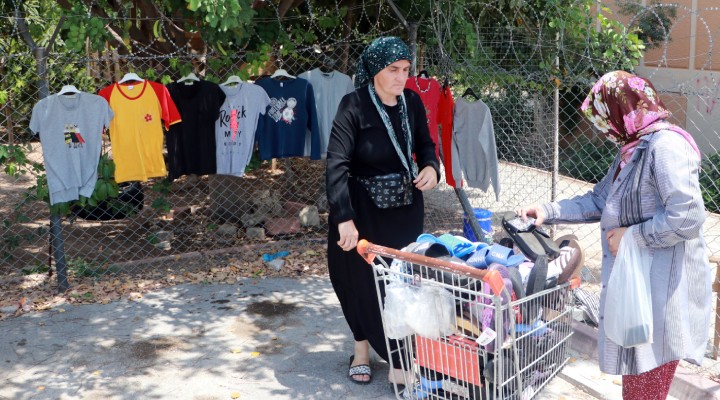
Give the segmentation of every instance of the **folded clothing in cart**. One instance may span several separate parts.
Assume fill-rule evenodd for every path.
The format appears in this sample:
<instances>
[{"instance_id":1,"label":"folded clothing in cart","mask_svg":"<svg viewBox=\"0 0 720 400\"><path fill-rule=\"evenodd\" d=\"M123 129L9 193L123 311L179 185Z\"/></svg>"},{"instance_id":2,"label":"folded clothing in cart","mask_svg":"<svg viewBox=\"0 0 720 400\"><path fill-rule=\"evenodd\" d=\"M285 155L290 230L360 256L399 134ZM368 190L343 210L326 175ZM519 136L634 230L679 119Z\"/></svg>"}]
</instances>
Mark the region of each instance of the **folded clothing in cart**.
<instances>
[{"instance_id":1,"label":"folded clothing in cart","mask_svg":"<svg viewBox=\"0 0 720 400\"><path fill-rule=\"evenodd\" d=\"M447 250L450 255L463 259L467 256L479 250L488 246L488 244L483 242L472 242L461 236L446 234L436 237L432 234L422 233L416 240L417 243L437 243L443 245Z\"/></svg>"},{"instance_id":2,"label":"folded clothing in cart","mask_svg":"<svg viewBox=\"0 0 720 400\"><path fill-rule=\"evenodd\" d=\"M466 262L455 256L451 255L446 246L440 243L427 241L423 242L413 242L402 250L408 252L442 260L461 265L469 266ZM418 274L424 279L429 279L456 287L467 287L470 283L472 279L445 271L430 268L415 264L406 263L412 271L411 274Z\"/></svg>"}]
</instances>

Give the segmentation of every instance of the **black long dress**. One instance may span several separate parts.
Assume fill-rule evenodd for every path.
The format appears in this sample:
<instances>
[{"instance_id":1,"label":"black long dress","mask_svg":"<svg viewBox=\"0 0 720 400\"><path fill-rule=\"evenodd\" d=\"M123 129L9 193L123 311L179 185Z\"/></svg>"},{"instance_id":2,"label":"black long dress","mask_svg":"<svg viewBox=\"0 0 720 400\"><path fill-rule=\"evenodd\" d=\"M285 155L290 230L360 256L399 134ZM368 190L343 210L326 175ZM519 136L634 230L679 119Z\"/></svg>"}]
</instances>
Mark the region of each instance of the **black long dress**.
<instances>
[{"instance_id":1,"label":"black long dress","mask_svg":"<svg viewBox=\"0 0 720 400\"><path fill-rule=\"evenodd\" d=\"M356 250L344 251L337 243L339 239L338 224L352 219L359 233L359 239L366 239L375 244L400 249L414 241L423 230L424 216L424 204L421 190L414 188L412 205L388 209L379 209L374 204L363 187L350 176L373 176L405 171L381 118L370 97L367 87L362 87L342 98L332 128L328 145L326 183L330 222L327 253L330 278L346 319L356 341L367 340L379 356L388 361L388 355L372 268L359 255ZM406 88L404 92L407 103L410 127L413 137L414 151L419 171L428 165L434 168L439 180L439 167L434 145L429 134L425 109L419 96ZM401 126L399 105L385 107L389 115L401 149L407 148ZM397 369L400 365L399 353L393 352L393 364ZM391 340L391 348L397 345Z\"/></svg>"}]
</instances>

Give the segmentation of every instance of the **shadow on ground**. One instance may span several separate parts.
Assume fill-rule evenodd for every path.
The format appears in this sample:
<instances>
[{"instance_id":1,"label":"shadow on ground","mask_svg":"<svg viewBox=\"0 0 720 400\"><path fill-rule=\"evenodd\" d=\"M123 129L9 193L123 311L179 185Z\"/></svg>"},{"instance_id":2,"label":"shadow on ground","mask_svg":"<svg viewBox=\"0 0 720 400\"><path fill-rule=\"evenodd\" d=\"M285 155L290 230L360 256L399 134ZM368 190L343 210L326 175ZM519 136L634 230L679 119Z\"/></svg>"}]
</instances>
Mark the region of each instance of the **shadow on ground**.
<instances>
[{"instance_id":1,"label":"shadow on ground","mask_svg":"<svg viewBox=\"0 0 720 400\"><path fill-rule=\"evenodd\" d=\"M246 280L236 285L183 285L148 294L137 301L122 301L105 305L65 305L40 313L32 313L0 322L0 362L3 372L0 379L0 399L228 399L235 395L242 399L291 399L395 398L386 381L387 363L375 362L375 379L370 386L354 385L347 380L346 374L352 339L327 277L301 280L286 279Z\"/></svg>"}]
</instances>

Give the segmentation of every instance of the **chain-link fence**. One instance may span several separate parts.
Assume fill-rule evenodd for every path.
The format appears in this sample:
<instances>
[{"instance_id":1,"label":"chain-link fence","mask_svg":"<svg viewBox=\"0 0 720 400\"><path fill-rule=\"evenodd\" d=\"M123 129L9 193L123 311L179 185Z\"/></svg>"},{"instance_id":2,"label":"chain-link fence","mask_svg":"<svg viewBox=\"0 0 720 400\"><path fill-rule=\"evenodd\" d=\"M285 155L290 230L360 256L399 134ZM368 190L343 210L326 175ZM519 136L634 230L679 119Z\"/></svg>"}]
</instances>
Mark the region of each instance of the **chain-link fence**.
<instances>
[{"instance_id":1,"label":"chain-link fence","mask_svg":"<svg viewBox=\"0 0 720 400\"><path fill-rule=\"evenodd\" d=\"M51 93L68 83L93 93L133 70L144 78L169 83L190 70L218 84L236 73L251 80L281 67L294 76L317 67L335 69L352 77L356 61L368 39L385 33L417 38L417 70L424 69L451 88L456 98L470 89L491 109L496 139L501 190L498 202L492 189L465 188L473 207L490 209L496 216L522 205L561 199L587 192L606 172L617 150L597 134L578 112L590 84L611 65L604 58L622 57L588 39L578 40L578 32L609 29L599 18L588 18L587 26L550 30L550 13L525 13L523 23L488 24L488 19L504 15L499 6L476 2L431 1L433 12L418 26L410 23L410 35L399 19L390 29L372 19L392 12L384 2L363 4L362 20L355 23L367 30L322 39L321 45L298 45L291 53L273 47L263 68L249 74L244 54L230 55L211 49L201 56L180 48L169 54L152 54L141 49L134 54L120 55L116 51L73 53L8 52L0 55L0 92L6 93L0 114L0 142L16 163L0 177L0 215L0 273L47 271L51 264L49 204L38 200L43 174L41 145L28 129L32 107L41 98L40 80L45 75ZM251 263L263 253L293 243L316 251L322 261L327 230L327 204L324 185L325 162L299 158L260 161L254 158L243 177L219 175L183 176L170 182L164 179L121 186L117 200L73 209L61 219L65 255L71 279L82 275L104 280L105 274L134 273L163 265L177 270L202 265L204 258L215 254L234 254L236 263ZM655 19L663 29L653 48L645 50L635 72L652 80L677 121L694 135L705 157L700 181L708 213L704 233L711 257L720 257L720 141L717 79L720 62L712 52L720 24L720 9L693 9L688 6L656 4L635 9L633 14L619 13L615 3L603 14L627 27L651 25ZM444 182L426 196L426 231L432 233L461 232L464 213L454 190ZM598 226L555 226L555 234L574 233L585 249L584 283L594 291L600 279L601 252ZM18 30L12 30L11 39L23 43ZM103 150L112 155L110 143L105 137ZM38 69L39 62L47 69L44 75ZM13 14L2 18L13 22Z\"/></svg>"}]
</instances>

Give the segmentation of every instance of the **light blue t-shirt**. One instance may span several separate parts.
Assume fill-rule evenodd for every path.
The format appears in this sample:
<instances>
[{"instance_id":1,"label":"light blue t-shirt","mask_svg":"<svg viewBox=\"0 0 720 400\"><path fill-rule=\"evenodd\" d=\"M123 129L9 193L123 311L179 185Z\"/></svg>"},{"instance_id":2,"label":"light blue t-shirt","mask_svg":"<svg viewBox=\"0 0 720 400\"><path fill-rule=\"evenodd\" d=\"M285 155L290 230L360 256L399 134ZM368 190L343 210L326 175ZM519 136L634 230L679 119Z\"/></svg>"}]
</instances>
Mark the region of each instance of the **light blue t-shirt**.
<instances>
[{"instance_id":1,"label":"light blue t-shirt","mask_svg":"<svg viewBox=\"0 0 720 400\"><path fill-rule=\"evenodd\" d=\"M353 81L349 76L338 71L324 72L317 68L300 74L299 77L307 80L312 84L314 93L319 129L321 158L325 158L331 130L334 119L340 102L345 95L354 91ZM305 155L310 156L310 133L306 135Z\"/></svg>"},{"instance_id":2,"label":"light blue t-shirt","mask_svg":"<svg viewBox=\"0 0 720 400\"><path fill-rule=\"evenodd\" d=\"M267 108L270 104L270 100L264 89L251 83L241 83L235 86L219 86L227 97L221 107L215 130L217 150L216 152L217 174L221 174L237 176L242 176L251 157L255 141L255 136L260 114L265 114Z\"/></svg>"},{"instance_id":3,"label":"light blue t-shirt","mask_svg":"<svg viewBox=\"0 0 720 400\"><path fill-rule=\"evenodd\" d=\"M69 95L51 95L39 101L33 108L29 127L35 134L39 133L50 195L50 205L79 199L79 194L88 198L92 195L97 179L97 169L101 151L103 131L114 115L107 102L102 96L82 92Z\"/></svg>"}]
</instances>

